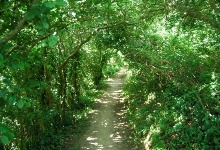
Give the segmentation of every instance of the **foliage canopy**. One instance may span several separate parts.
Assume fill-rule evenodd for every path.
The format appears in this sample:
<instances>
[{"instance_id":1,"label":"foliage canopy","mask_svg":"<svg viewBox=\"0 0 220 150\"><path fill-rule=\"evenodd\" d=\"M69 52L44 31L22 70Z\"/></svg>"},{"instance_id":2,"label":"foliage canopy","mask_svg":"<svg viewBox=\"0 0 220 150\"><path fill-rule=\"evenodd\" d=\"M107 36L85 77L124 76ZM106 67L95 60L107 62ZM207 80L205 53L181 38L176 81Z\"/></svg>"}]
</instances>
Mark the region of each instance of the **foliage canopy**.
<instances>
[{"instance_id":1,"label":"foliage canopy","mask_svg":"<svg viewBox=\"0 0 220 150\"><path fill-rule=\"evenodd\" d=\"M0 118L0 149L59 149L62 143L62 135L72 126L76 125L92 105L92 99L96 96L97 88L102 80L117 71L123 64L123 58L129 66L127 84L124 89L127 97L128 105L128 118L134 130L137 142L145 144L146 148L155 149L220 149L220 133L219 124L220 108L219 104L220 94L220 44L220 29L220 2L216 0L165 0L161 1L155 0L45 0L14 1L0 0L1 5L0 12Z\"/></svg>"}]
</instances>

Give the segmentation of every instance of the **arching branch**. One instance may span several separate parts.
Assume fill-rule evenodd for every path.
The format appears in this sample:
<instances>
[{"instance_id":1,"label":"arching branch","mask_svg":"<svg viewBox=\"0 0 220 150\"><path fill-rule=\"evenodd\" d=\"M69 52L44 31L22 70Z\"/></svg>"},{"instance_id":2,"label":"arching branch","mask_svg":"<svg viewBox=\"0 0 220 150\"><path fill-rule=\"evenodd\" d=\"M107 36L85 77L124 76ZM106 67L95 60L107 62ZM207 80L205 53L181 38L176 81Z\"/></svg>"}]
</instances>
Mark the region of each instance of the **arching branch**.
<instances>
[{"instance_id":1,"label":"arching branch","mask_svg":"<svg viewBox=\"0 0 220 150\"><path fill-rule=\"evenodd\" d=\"M26 24L27 22L26 18L24 17L18 24L15 28L15 29L11 31L4 37L0 40L0 45L5 44L11 39L18 33L19 33Z\"/></svg>"}]
</instances>

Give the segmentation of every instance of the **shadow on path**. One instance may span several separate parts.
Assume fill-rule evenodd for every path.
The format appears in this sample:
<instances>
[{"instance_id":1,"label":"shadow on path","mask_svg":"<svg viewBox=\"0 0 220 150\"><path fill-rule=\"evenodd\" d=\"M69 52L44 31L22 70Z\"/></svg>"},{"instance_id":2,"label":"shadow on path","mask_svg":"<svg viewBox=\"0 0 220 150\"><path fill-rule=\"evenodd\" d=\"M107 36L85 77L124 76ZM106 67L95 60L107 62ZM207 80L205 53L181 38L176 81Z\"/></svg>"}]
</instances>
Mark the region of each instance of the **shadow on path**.
<instances>
[{"instance_id":1,"label":"shadow on path","mask_svg":"<svg viewBox=\"0 0 220 150\"><path fill-rule=\"evenodd\" d=\"M122 88L124 83L125 69L123 69L111 79L108 80L108 87L103 95L95 101L95 107L93 111L92 110L89 116L90 118L90 123L91 125L86 128L84 133L78 139L74 139L68 142L68 146L76 147L80 150L130 150L135 149L131 141L130 136L130 130L128 124L125 120L125 115L126 111L124 103L124 99L122 93ZM66 147L65 150L69 150Z\"/></svg>"}]
</instances>

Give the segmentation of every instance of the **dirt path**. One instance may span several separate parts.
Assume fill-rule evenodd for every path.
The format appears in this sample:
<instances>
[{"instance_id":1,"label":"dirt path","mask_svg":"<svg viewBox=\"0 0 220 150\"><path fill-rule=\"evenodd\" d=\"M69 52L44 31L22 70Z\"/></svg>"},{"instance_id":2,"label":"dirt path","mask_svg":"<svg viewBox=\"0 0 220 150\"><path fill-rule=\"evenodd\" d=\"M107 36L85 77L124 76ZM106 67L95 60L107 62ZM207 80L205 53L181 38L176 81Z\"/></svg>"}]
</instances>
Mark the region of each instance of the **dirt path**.
<instances>
[{"instance_id":1,"label":"dirt path","mask_svg":"<svg viewBox=\"0 0 220 150\"><path fill-rule=\"evenodd\" d=\"M70 143L73 147L79 147L77 148L73 148L68 150L73 150L77 149L82 150L130 150L135 149L129 137L130 133L128 125L124 118L125 112L124 100L122 94L122 87L124 83L124 74L126 70L122 69L121 71L110 80L108 81L109 83L105 93L98 99L96 99L95 105L95 109L90 113L91 120L90 118L91 125L87 127L84 133L79 137L81 138L76 139Z\"/></svg>"}]
</instances>

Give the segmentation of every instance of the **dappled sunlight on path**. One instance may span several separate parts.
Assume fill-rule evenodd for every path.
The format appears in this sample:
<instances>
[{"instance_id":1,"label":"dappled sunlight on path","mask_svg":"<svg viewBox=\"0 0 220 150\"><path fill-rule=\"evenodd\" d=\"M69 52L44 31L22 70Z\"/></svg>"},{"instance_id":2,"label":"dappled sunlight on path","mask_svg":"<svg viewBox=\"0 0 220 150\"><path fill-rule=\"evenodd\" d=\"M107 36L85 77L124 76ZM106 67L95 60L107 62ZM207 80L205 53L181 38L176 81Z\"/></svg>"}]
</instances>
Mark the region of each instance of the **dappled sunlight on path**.
<instances>
[{"instance_id":1,"label":"dappled sunlight on path","mask_svg":"<svg viewBox=\"0 0 220 150\"><path fill-rule=\"evenodd\" d=\"M124 99L122 93L122 88L124 81L124 76L125 70L126 69L122 70L110 80L107 81L109 86L104 94L100 98L95 100L95 109L90 112L91 121L90 119L91 124L85 131L82 136L78 139L74 140L73 146L83 150L103 150L107 149L116 150L125 150L130 149L128 150L134 149L129 138L130 132L128 125L124 118L126 112L124 104Z\"/></svg>"}]
</instances>

